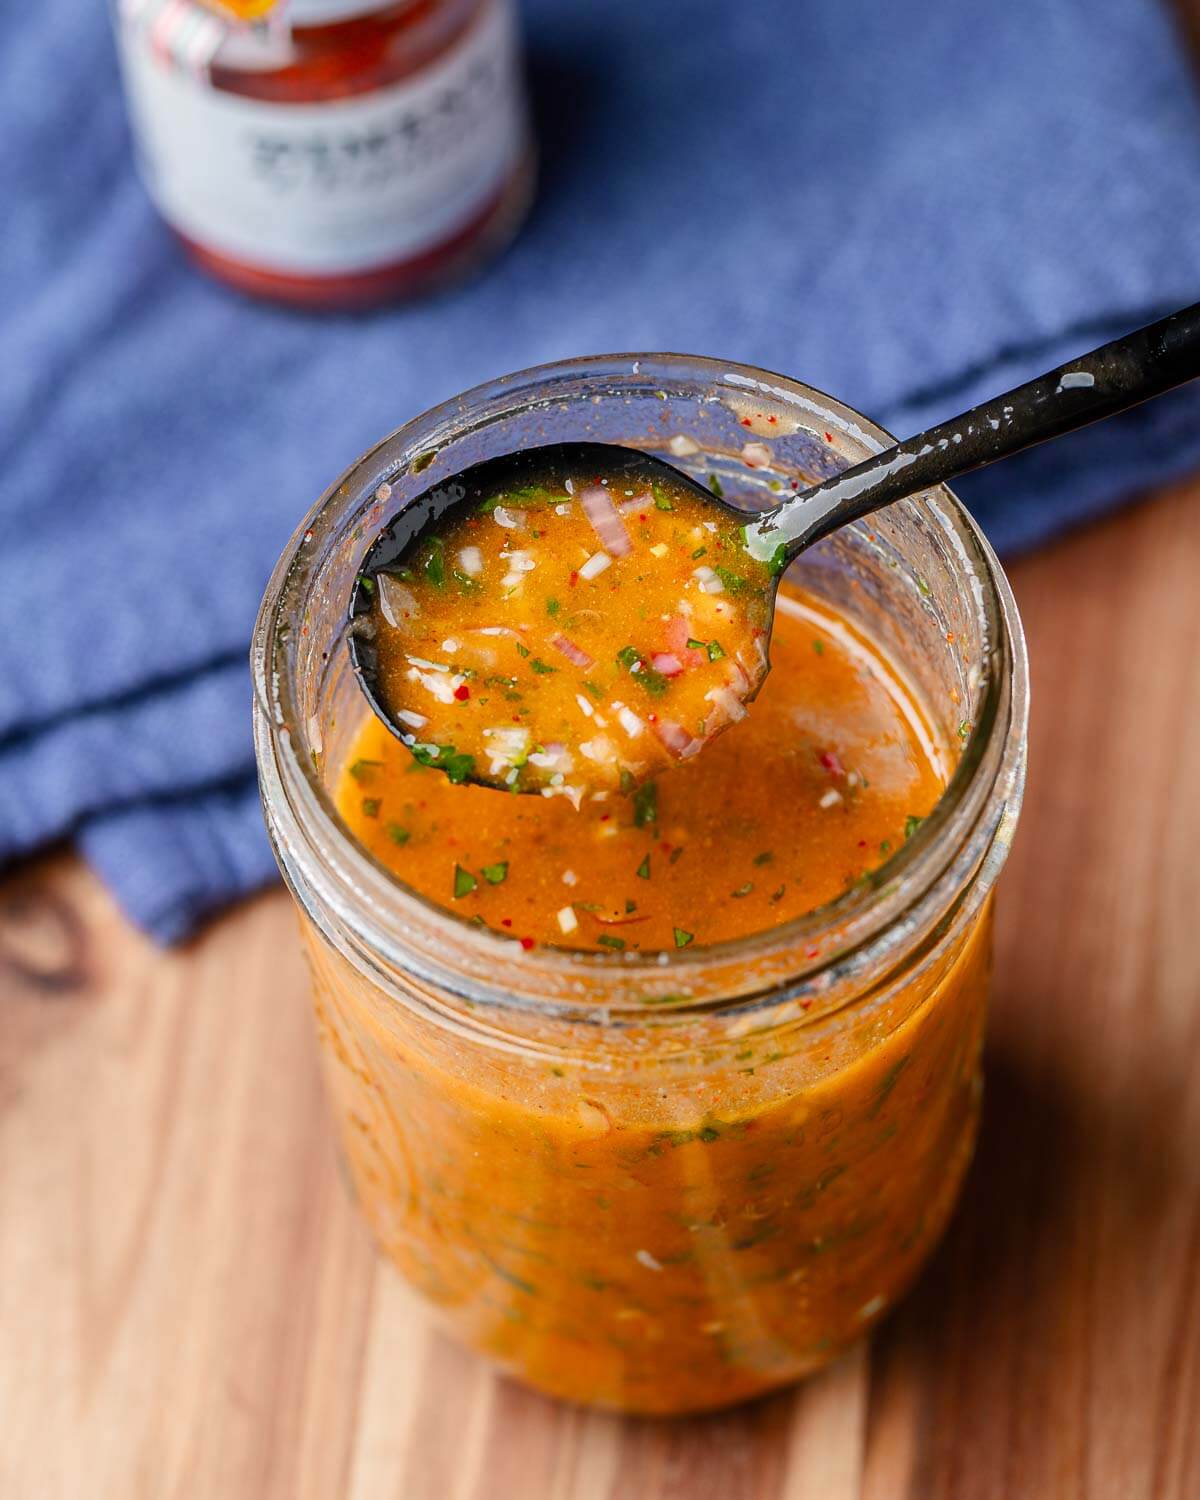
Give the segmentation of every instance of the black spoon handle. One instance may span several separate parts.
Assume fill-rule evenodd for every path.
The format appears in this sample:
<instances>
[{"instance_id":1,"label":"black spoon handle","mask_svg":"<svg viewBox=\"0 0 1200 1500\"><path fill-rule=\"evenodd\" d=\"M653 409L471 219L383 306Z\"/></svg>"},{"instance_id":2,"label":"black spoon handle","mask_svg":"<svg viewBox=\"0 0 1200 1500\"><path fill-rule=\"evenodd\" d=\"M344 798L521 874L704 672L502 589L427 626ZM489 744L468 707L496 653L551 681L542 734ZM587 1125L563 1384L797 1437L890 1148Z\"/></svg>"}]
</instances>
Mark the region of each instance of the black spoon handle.
<instances>
[{"instance_id":1,"label":"black spoon handle","mask_svg":"<svg viewBox=\"0 0 1200 1500\"><path fill-rule=\"evenodd\" d=\"M825 535L888 504L1124 410L1200 376L1200 303L1108 344L882 452L765 513L756 525L746 528L750 552L764 560L786 561Z\"/></svg>"}]
</instances>

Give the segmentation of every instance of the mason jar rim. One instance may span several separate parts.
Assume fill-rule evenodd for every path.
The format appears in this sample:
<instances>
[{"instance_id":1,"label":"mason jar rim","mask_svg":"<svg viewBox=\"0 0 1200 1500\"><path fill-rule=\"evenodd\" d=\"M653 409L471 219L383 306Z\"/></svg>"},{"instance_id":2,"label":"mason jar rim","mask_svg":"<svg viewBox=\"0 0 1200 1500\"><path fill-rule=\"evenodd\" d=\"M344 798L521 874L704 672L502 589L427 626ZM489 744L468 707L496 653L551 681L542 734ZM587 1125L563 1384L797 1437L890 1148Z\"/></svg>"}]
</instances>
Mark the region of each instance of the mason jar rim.
<instances>
[{"instance_id":1,"label":"mason jar rim","mask_svg":"<svg viewBox=\"0 0 1200 1500\"><path fill-rule=\"evenodd\" d=\"M284 876L303 908L324 907L336 918L344 950L383 987L394 991L393 973L411 975L475 1006L537 1011L561 1019L646 1018L647 998L613 1001L603 993L609 985L670 999L672 1019L728 1007L778 1002L784 994L829 987L867 959L942 884L973 831L999 797L1013 826L1022 795L1028 691L1024 641L1015 602L997 557L965 507L944 485L919 496L947 523L980 586L975 599L995 661L984 677L982 701L943 795L917 831L874 872L870 883L780 925L737 938L675 951L591 952L544 944L525 952L517 940L463 919L407 886L352 838L307 751L296 743L305 723L284 661L286 613L294 586L346 507L360 506L423 455L468 432L470 419L507 400L499 417L564 398L566 387L587 377L611 384L697 376L732 394L761 393L783 401L874 453L895 441L884 429L824 392L789 377L732 361L675 353L591 355L541 364L480 384L412 418L376 443L327 488L298 525L271 574L256 622L251 655L256 755L267 823ZM686 999L705 972L751 966L765 959L763 984L697 1000ZM459 956L479 958L473 974L429 957L442 944ZM522 993L511 976L539 975L539 994ZM786 981L771 970L771 952L790 954ZM977 779L990 768L991 783L980 790ZM494 963L497 982L480 977ZM413 946L418 930L433 940ZM567 993L543 995L546 983ZM596 991L583 1006L578 996Z\"/></svg>"}]
</instances>

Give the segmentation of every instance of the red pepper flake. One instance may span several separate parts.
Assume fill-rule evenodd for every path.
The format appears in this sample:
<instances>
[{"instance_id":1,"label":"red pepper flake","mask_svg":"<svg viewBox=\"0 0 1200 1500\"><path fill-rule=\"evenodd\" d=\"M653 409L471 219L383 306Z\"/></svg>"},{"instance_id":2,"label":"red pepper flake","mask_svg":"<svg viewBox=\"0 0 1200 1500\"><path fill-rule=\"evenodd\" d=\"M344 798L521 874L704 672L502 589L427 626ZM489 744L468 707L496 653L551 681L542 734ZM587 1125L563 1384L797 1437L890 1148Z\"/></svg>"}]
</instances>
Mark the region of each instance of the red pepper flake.
<instances>
[{"instance_id":1,"label":"red pepper flake","mask_svg":"<svg viewBox=\"0 0 1200 1500\"><path fill-rule=\"evenodd\" d=\"M660 845L662 852L669 855L671 852L673 846L669 842L663 841Z\"/></svg>"},{"instance_id":2,"label":"red pepper flake","mask_svg":"<svg viewBox=\"0 0 1200 1500\"><path fill-rule=\"evenodd\" d=\"M501 925L507 928L511 928L513 924L513 919L509 918L503 918L501 921Z\"/></svg>"},{"instance_id":3,"label":"red pepper flake","mask_svg":"<svg viewBox=\"0 0 1200 1500\"><path fill-rule=\"evenodd\" d=\"M742 425L746 427L751 427L752 423L750 418L744 418L740 420Z\"/></svg>"},{"instance_id":4,"label":"red pepper flake","mask_svg":"<svg viewBox=\"0 0 1200 1500\"><path fill-rule=\"evenodd\" d=\"M767 420L771 425L777 424L778 418L774 415L770 415Z\"/></svg>"},{"instance_id":5,"label":"red pepper flake","mask_svg":"<svg viewBox=\"0 0 1200 1500\"><path fill-rule=\"evenodd\" d=\"M825 441L829 442L833 442L832 434L827 431L824 434Z\"/></svg>"},{"instance_id":6,"label":"red pepper flake","mask_svg":"<svg viewBox=\"0 0 1200 1500\"><path fill-rule=\"evenodd\" d=\"M807 1011L812 1006L813 1002L811 999L807 999L800 1002L800 1007L803 1011Z\"/></svg>"},{"instance_id":7,"label":"red pepper flake","mask_svg":"<svg viewBox=\"0 0 1200 1500\"><path fill-rule=\"evenodd\" d=\"M577 571L572 571L569 576L569 586L573 587L577 586L579 576Z\"/></svg>"},{"instance_id":8,"label":"red pepper flake","mask_svg":"<svg viewBox=\"0 0 1200 1500\"><path fill-rule=\"evenodd\" d=\"M867 847L867 840L858 840L858 847L863 848Z\"/></svg>"},{"instance_id":9,"label":"red pepper flake","mask_svg":"<svg viewBox=\"0 0 1200 1500\"><path fill-rule=\"evenodd\" d=\"M601 815L599 821L606 822L610 820L611 814L606 812Z\"/></svg>"},{"instance_id":10,"label":"red pepper flake","mask_svg":"<svg viewBox=\"0 0 1200 1500\"><path fill-rule=\"evenodd\" d=\"M455 688L453 696L458 702L466 702L470 697L470 688L464 683Z\"/></svg>"},{"instance_id":11,"label":"red pepper flake","mask_svg":"<svg viewBox=\"0 0 1200 1500\"><path fill-rule=\"evenodd\" d=\"M816 959L819 955L819 949L814 946L806 950L805 957L811 959Z\"/></svg>"},{"instance_id":12,"label":"red pepper flake","mask_svg":"<svg viewBox=\"0 0 1200 1500\"><path fill-rule=\"evenodd\" d=\"M533 937L525 936L520 938L520 945L524 951L530 951L535 945L535 941Z\"/></svg>"},{"instance_id":13,"label":"red pepper flake","mask_svg":"<svg viewBox=\"0 0 1200 1500\"><path fill-rule=\"evenodd\" d=\"M834 776L841 776L845 774L844 769L836 752L827 751L820 754L820 764Z\"/></svg>"}]
</instances>

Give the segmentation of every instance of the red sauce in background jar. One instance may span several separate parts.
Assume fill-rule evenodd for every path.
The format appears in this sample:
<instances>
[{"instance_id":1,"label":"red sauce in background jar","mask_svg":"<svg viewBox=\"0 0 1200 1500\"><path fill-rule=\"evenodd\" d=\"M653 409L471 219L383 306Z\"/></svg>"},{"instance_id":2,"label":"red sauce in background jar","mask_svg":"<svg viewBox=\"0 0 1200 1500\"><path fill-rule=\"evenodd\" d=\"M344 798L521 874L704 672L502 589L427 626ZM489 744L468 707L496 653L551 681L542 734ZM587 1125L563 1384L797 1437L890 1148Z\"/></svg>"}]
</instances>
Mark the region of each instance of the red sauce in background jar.
<instances>
[{"instance_id":1,"label":"red sauce in background jar","mask_svg":"<svg viewBox=\"0 0 1200 1500\"><path fill-rule=\"evenodd\" d=\"M369 0L292 0L256 26L225 20L191 0L119 0L117 31L142 175L155 204L199 264L239 290L312 307L353 307L419 294L477 266L508 241L524 215L532 188L532 157L513 0L407 0L382 6Z\"/></svg>"}]
</instances>

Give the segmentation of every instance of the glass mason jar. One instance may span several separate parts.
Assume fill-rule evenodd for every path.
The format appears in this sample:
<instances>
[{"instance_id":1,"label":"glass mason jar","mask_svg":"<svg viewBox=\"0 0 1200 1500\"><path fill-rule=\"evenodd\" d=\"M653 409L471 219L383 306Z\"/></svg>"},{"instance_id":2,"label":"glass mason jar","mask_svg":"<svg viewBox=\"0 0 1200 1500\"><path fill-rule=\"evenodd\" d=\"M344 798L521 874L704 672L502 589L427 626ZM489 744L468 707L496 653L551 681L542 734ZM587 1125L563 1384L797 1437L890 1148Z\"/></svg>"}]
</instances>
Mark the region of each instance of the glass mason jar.
<instances>
[{"instance_id":1,"label":"glass mason jar","mask_svg":"<svg viewBox=\"0 0 1200 1500\"><path fill-rule=\"evenodd\" d=\"M248 15L269 12L258 25L239 24L197 0L112 0L140 172L153 200L194 261L240 291L313 308L357 307L426 293L482 264L509 242L526 213L533 190L533 157L514 0L280 0L230 0L230 10Z\"/></svg>"},{"instance_id":2,"label":"glass mason jar","mask_svg":"<svg viewBox=\"0 0 1200 1500\"><path fill-rule=\"evenodd\" d=\"M363 456L321 499L293 537L268 586L254 636L255 737L266 823L300 916L311 965L321 1050L350 1175L381 1247L458 1336L537 1388L562 1397L640 1412L674 1413L727 1405L808 1373L852 1343L905 1291L944 1229L973 1146L980 1098L980 1052L990 968L990 896L1015 828L1023 787L1028 686L1021 628L1007 581L972 519L944 488L900 504L825 541L795 564L796 580L854 619L906 677L954 771L938 807L882 868L831 904L789 923L736 941L657 954L532 950L431 904L382 868L351 839L335 808L333 786L367 708L348 665L346 606L359 561L378 527L420 490L469 464L531 444L581 439L639 446L699 475L720 474L727 498L751 506L772 501L780 485L819 478L886 445L887 435L855 412L795 380L711 359L671 355L591 357L523 372L475 389L416 418ZM772 467L749 470L738 455L749 431L770 444Z\"/></svg>"}]
</instances>

